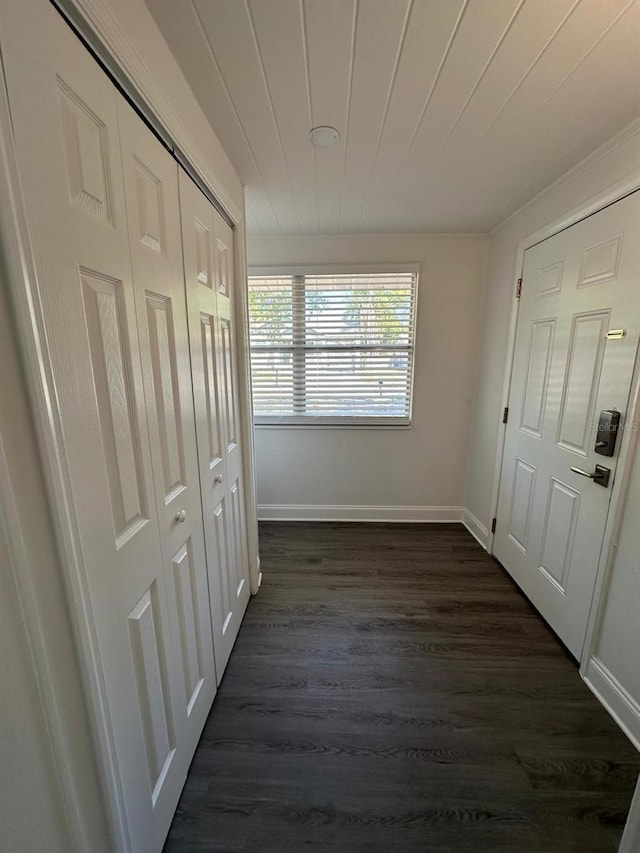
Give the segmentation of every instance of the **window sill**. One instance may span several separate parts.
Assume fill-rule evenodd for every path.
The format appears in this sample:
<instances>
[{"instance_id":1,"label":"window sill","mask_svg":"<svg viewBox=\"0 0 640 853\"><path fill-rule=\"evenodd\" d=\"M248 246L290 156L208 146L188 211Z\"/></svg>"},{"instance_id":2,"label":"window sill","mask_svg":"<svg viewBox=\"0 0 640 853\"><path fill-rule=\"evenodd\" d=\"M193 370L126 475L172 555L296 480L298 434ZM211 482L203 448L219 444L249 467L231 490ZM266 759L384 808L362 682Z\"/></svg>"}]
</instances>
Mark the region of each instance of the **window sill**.
<instances>
[{"instance_id":1,"label":"window sill","mask_svg":"<svg viewBox=\"0 0 640 853\"><path fill-rule=\"evenodd\" d=\"M292 423L280 422L264 423L254 422L254 430L261 430L373 430L404 431L413 429L413 422L393 423L377 423L353 422L343 423L329 422L321 423L317 422L313 423Z\"/></svg>"}]
</instances>

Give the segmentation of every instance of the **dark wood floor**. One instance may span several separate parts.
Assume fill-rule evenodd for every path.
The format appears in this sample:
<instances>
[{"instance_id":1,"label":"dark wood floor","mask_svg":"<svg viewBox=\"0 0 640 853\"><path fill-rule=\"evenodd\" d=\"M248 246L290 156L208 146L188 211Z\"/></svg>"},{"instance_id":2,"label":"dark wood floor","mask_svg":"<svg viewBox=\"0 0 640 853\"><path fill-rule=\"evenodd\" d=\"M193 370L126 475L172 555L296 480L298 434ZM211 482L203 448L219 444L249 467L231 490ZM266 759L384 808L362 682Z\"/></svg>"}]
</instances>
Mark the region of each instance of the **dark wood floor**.
<instances>
[{"instance_id":1,"label":"dark wood floor","mask_svg":"<svg viewBox=\"0 0 640 853\"><path fill-rule=\"evenodd\" d=\"M581 681L575 663L499 567L460 526L444 525L270 523L261 525L262 591L252 600L192 766L166 846L166 853L250 851L254 853L446 853L603 853L616 850L640 764L639 756Z\"/></svg>"}]
</instances>

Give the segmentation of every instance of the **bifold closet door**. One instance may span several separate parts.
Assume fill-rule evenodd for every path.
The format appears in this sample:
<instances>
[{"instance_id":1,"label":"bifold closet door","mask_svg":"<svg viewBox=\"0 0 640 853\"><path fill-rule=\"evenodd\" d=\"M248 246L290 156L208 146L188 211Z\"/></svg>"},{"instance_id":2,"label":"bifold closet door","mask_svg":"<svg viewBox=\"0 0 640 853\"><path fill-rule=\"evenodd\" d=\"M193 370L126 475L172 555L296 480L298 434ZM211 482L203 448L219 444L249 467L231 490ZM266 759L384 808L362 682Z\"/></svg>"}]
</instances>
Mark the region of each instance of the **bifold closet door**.
<instances>
[{"instance_id":1,"label":"bifold closet door","mask_svg":"<svg viewBox=\"0 0 640 853\"><path fill-rule=\"evenodd\" d=\"M77 563L73 573L74 607L92 646L84 666L94 672L104 700L97 715L102 722L105 773L115 779L109 793L119 807L117 822L124 847L136 853L160 852L181 791L197 735L213 694L214 676L203 596L203 537L199 513L184 306L177 294L182 281L175 166L159 156L158 146L122 109L130 216L128 230L118 120L118 98L113 86L49 2L39 4L5 0L0 7L0 42L41 305L35 306L43 325L62 437L60 442ZM133 286L129 234L137 279ZM183 508L187 514L184 523L172 521Z\"/></svg>"},{"instance_id":2,"label":"bifold closet door","mask_svg":"<svg viewBox=\"0 0 640 853\"><path fill-rule=\"evenodd\" d=\"M219 682L222 675L238 632L249 597L249 573L242 479L242 456L238 419L236 348L233 330L232 299L234 283L233 258L233 232L206 198L181 169L179 174L185 272L198 448L216 668Z\"/></svg>"},{"instance_id":3,"label":"bifold closet door","mask_svg":"<svg viewBox=\"0 0 640 853\"><path fill-rule=\"evenodd\" d=\"M216 688L196 441L185 294L177 163L122 98L118 95L118 113L133 280L155 486L155 496L168 601L172 615L170 639L175 653L172 692L176 697L176 734L181 748L175 760L184 779L215 694Z\"/></svg>"}]
</instances>

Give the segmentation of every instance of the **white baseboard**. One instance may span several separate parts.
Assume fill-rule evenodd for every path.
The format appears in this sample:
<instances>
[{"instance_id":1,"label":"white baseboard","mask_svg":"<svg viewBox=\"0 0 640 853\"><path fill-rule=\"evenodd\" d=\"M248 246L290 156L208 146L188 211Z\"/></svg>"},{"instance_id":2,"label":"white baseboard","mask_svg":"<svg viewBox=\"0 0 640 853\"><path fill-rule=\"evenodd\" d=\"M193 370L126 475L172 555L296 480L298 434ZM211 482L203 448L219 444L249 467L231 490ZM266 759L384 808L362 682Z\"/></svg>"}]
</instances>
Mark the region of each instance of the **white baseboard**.
<instances>
[{"instance_id":1,"label":"white baseboard","mask_svg":"<svg viewBox=\"0 0 640 853\"><path fill-rule=\"evenodd\" d=\"M476 516L467 509L463 509L462 522L467 529L484 549L488 551L489 537L489 530L480 522Z\"/></svg>"},{"instance_id":2,"label":"white baseboard","mask_svg":"<svg viewBox=\"0 0 640 853\"><path fill-rule=\"evenodd\" d=\"M595 656L589 660L583 677L585 682L605 708L633 743L636 749L640 749L640 707L634 698L630 695L602 662Z\"/></svg>"},{"instance_id":3,"label":"white baseboard","mask_svg":"<svg viewBox=\"0 0 640 853\"><path fill-rule=\"evenodd\" d=\"M428 523L440 522L445 523L462 522L463 507L393 506L333 505L283 505L269 504L267 505L258 505L258 519L262 521L351 521L374 522L405 522Z\"/></svg>"}]
</instances>

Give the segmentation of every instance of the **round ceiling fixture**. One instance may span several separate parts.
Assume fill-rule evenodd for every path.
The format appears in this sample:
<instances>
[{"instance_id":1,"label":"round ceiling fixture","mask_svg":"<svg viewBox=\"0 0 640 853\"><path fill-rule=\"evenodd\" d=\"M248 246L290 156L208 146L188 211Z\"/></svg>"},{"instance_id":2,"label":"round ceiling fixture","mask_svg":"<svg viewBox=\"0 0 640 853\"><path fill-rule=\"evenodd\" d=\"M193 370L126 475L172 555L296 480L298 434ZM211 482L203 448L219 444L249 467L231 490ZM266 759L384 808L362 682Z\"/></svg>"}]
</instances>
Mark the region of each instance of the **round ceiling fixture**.
<instances>
[{"instance_id":1,"label":"round ceiling fixture","mask_svg":"<svg viewBox=\"0 0 640 853\"><path fill-rule=\"evenodd\" d=\"M312 144L316 147L329 147L335 144L338 140L340 136L338 130L330 126L318 126L311 129L309 133L309 138Z\"/></svg>"}]
</instances>

